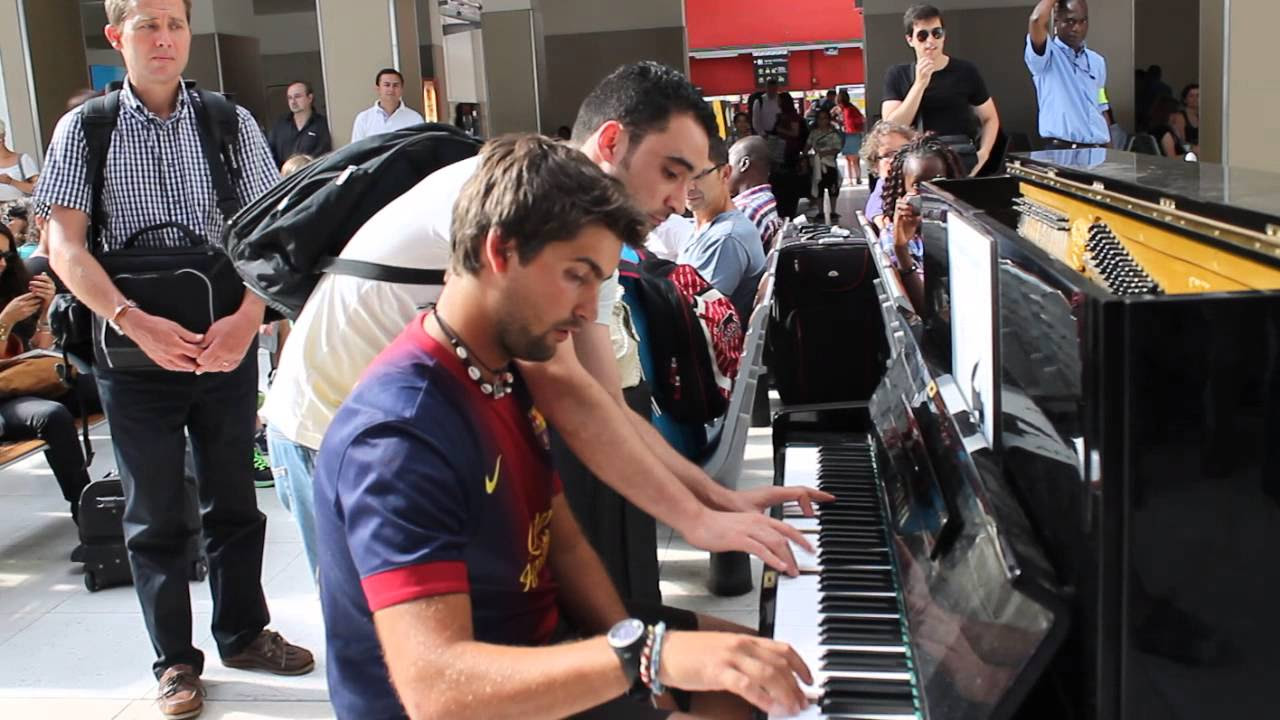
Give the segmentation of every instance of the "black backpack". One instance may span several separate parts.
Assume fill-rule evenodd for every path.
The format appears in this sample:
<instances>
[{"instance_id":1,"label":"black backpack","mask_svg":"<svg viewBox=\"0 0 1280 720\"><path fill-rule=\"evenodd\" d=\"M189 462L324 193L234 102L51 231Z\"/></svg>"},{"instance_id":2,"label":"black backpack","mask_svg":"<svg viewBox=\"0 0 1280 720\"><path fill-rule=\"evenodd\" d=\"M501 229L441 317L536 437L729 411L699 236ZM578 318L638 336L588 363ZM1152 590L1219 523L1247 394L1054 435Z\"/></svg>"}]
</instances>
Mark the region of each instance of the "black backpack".
<instances>
[{"instance_id":1,"label":"black backpack","mask_svg":"<svg viewBox=\"0 0 1280 720\"><path fill-rule=\"evenodd\" d=\"M636 250L625 251L619 266L619 280L628 296L642 308L647 328L647 348L654 376L649 378L654 399L659 408L676 420L685 423L706 423L723 416L728 408L732 387L738 373L744 338L743 324L734 305L691 266L672 262ZM631 260L633 251L638 260Z\"/></svg>"},{"instance_id":2,"label":"black backpack","mask_svg":"<svg viewBox=\"0 0 1280 720\"><path fill-rule=\"evenodd\" d=\"M444 283L444 271L399 267L337 258L350 239L374 214L436 170L476 155L481 143L455 127L434 123L427 123L367 138L342 148L285 179L238 213L227 226L222 243L246 285L282 316L295 319L324 272L349 275L387 282L428 285Z\"/></svg>"}]
</instances>

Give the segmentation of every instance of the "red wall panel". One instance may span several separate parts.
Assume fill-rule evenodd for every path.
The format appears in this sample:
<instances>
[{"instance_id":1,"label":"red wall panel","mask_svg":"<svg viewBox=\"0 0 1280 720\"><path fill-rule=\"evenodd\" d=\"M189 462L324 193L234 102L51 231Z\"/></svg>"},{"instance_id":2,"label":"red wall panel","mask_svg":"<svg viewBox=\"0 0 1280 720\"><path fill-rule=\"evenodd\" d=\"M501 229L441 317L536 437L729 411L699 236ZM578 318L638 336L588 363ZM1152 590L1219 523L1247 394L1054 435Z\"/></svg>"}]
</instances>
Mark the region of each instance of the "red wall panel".
<instances>
[{"instance_id":1,"label":"red wall panel","mask_svg":"<svg viewBox=\"0 0 1280 720\"><path fill-rule=\"evenodd\" d=\"M837 85L864 83L865 79L864 55L861 48L841 48L838 56L827 56L822 50L791 52L788 67L788 90L830 89ZM738 94L748 94L756 90L752 55L746 53L735 57L706 59L690 58L691 81L708 96Z\"/></svg>"},{"instance_id":2,"label":"red wall panel","mask_svg":"<svg viewBox=\"0 0 1280 720\"><path fill-rule=\"evenodd\" d=\"M785 2L774 0L686 0L686 23L690 50L697 50L727 47L762 46L793 43L820 43L824 41L859 39L864 37L862 10L853 7L853 0L804 0Z\"/></svg>"}]
</instances>

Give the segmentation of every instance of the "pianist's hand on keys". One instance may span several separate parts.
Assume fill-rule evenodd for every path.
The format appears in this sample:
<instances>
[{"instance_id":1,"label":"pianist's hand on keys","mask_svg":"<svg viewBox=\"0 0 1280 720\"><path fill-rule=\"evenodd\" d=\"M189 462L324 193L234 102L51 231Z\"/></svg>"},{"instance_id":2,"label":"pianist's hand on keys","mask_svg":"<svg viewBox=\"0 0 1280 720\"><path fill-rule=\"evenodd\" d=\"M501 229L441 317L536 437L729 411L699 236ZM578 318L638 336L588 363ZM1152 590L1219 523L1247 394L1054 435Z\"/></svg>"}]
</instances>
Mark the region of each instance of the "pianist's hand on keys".
<instances>
[{"instance_id":1,"label":"pianist's hand on keys","mask_svg":"<svg viewBox=\"0 0 1280 720\"><path fill-rule=\"evenodd\" d=\"M834 501L833 495L811 487L796 485L787 487L771 486L742 491L725 490L707 501L718 510L706 510L704 520L691 525L688 531L677 528L686 541L695 547L714 552L743 551L759 557L766 565L793 577L798 574L795 558L791 550L791 542L811 550L808 540L794 527L761 514L776 505L796 506L807 516L814 516L814 504Z\"/></svg>"},{"instance_id":2,"label":"pianist's hand on keys","mask_svg":"<svg viewBox=\"0 0 1280 720\"><path fill-rule=\"evenodd\" d=\"M672 631L666 635L659 672L663 684L693 692L731 692L767 713L793 715L802 712L811 704L800 684L813 685L812 673L791 645L771 639L739 634L701 631L689 632Z\"/></svg>"}]
</instances>

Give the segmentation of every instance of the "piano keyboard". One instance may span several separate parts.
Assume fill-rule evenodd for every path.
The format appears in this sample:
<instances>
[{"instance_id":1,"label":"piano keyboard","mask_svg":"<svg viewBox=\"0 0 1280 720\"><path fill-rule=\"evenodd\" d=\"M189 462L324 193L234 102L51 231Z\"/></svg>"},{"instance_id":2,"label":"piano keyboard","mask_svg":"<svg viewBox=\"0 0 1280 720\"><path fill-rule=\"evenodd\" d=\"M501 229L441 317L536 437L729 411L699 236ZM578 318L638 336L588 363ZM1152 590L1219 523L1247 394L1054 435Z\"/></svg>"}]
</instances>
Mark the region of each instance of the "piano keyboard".
<instances>
[{"instance_id":1,"label":"piano keyboard","mask_svg":"<svg viewBox=\"0 0 1280 720\"><path fill-rule=\"evenodd\" d=\"M818 518L805 518L796 504L784 507L784 521L803 531L814 546L813 554L793 545L801 571L799 578L777 575L773 637L791 644L815 674L816 703L798 717L808 719L826 718L849 720L922 720L916 674L876 476L872 446L866 443L843 443L836 445L793 445L786 448L783 485L812 485L837 496L837 502L818 508Z\"/></svg>"}]
</instances>

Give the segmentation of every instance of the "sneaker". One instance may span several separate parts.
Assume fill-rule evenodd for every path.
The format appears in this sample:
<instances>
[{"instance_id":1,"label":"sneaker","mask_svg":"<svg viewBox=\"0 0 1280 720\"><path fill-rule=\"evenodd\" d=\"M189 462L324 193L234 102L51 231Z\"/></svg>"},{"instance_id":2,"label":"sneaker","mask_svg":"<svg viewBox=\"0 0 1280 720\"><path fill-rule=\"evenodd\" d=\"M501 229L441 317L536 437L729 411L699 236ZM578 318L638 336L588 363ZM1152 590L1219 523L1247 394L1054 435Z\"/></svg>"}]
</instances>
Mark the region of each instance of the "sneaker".
<instances>
[{"instance_id":1,"label":"sneaker","mask_svg":"<svg viewBox=\"0 0 1280 720\"><path fill-rule=\"evenodd\" d=\"M175 720L179 720L196 717L202 713L205 690L201 681L190 665L175 665L165 670L160 679L157 704L163 716Z\"/></svg>"},{"instance_id":2,"label":"sneaker","mask_svg":"<svg viewBox=\"0 0 1280 720\"><path fill-rule=\"evenodd\" d=\"M274 486L274 478L271 467L267 446L265 431L260 431L255 437L253 451L254 484L256 488L270 488Z\"/></svg>"},{"instance_id":3,"label":"sneaker","mask_svg":"<svg viewBox=\"0 0 1280 720\"><path fill-rule=\"evenodd\" d=\"M223 665L230 668L254 670L263 670L279 675L295 676L309 673L315 666L314 658L310 651L287 642L276 632L264 629L256 639L238 655L222 659Z\"/></svg>"}]
</instances>

